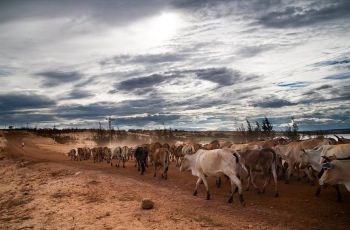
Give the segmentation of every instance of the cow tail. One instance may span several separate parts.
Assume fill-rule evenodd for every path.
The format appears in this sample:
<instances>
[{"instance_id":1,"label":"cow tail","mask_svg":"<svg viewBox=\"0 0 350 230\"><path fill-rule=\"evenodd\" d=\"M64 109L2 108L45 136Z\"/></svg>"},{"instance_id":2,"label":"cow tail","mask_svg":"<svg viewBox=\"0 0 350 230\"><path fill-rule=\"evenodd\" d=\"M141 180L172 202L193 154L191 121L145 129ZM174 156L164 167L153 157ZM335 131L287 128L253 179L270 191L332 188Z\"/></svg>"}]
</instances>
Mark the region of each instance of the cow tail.
<instances>
[{"instance_id":1,"label":"cow tail","mask_svg":"<svg viewBox=\"0 0 350 230\"><path fill-rule=\"evenodd\" d=\"M235 156L236 163L240 165L243 170L248 174L248 171L244 164L242 164L242 162L240 158L239 153L238 155L235 151L233 154L234 158Z\"/></svg>"}]
</instances>

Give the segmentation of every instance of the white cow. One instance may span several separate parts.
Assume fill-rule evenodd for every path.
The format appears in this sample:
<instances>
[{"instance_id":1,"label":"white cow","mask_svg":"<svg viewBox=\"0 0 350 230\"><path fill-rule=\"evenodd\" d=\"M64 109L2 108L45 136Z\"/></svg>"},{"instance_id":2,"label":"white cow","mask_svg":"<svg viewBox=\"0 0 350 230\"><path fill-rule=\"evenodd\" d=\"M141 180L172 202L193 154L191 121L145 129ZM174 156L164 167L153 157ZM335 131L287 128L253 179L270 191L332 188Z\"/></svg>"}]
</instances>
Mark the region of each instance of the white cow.
<instances>
[{"instance_id":1,"label":"white cow","mask_svg":"<svg viewBox=\"0 0 350 230\"><path fill-rule=\"evenodd\" d=\"M215 176L226 175L230 179L231 185L231 195L228 201L230 204L233 201L234 185L236 185L238 189L239 197L241 204L244 205L244 201L242 193L242 184L240 180L237 176L239 173L239 158L236 154L232 154L229 150L225 149L206 150L200 149L195 154L189 155L190 154L185 155L181 163L180 170L181 171L191 170L192 174L193 175L198 177L193 195L196 196L197 194L198 185L203 181L206 188L207 194L207 199L210 200L210 195L207 181L205 176ZM240 166L245 168L243 165Z\"/></svg>"},{"instance_id":2,"label":"white cow","mask_svg":"<svg viewBox=\"0 0 350 230\"><path fill-rule=\"evenodd\" d=\"M123 149L120 147L116 147L113 151L111 155L111 167L112 165L112 160L115 159L117 160L116 167L119 167L120 165L120 163L122 160L123 168L125 167L126 156L123 153Z\"/></svg>"},{"instance_id":3,"label":"white cow","mask_svg":"<svg viewBox=\"0 0 350 230\"><path fill-rule=\"evenodd\" d=\"M320 155L319 159L320 161L319 166L321 169L319 173L321 177L319 181L320 186L318 188L316 192L316 196L320 196L319 195L321 191L321 186L325 184L329 184L334 186L336 190L337 194L337 201L341 202L342 198L339 187L339 184L344 184L348 191L350 191L350 144L342 144L338 145L326 145L316 150L306 152L318 152Z\"/></svg>"},{"instance_id":4,"label":"white cow","mask_svg":"<svg viewBox=\"0 0 350 230\"><path fill-rule=\"evenodd\" d=\"M308 140L290 143L287 145L279 145L274 148L276 152L282 159L284 161L288 164L286 179L286 183L288 183L291 175L296 167L297 169L301 168L303 172L304 171L307 176L308 176L309 180L314 181L313 177L311 173L308 169L304 167L303 158L306 149L314 149L329 143L329 140L326 139L322 140L315 139L312 139Z\"/></svg>"}]
</instances>

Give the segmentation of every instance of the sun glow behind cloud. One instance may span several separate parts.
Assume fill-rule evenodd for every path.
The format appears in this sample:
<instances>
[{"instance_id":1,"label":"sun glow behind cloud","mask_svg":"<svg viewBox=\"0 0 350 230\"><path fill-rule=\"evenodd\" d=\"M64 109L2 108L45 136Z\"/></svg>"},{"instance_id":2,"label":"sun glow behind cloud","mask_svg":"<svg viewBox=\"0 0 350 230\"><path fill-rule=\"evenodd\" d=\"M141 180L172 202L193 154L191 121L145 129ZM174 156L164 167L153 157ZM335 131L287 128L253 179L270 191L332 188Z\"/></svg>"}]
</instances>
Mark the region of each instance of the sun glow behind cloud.
<instances>
[{"instance_id":1,"label":"sun glow behind cloud","mask_svg":"<svg viewBox=\"0 0 350 230\"><path fill-rule=\"evenodd\" d=\"M179 29L183 26L183 21L178 13L172 12L163 12L158 15L138 22L130 26L130 31L135 34L136 39L146 44L146 46L158 46L168 40L173 38L177 33Z\"/></svg>"}]
</instances>

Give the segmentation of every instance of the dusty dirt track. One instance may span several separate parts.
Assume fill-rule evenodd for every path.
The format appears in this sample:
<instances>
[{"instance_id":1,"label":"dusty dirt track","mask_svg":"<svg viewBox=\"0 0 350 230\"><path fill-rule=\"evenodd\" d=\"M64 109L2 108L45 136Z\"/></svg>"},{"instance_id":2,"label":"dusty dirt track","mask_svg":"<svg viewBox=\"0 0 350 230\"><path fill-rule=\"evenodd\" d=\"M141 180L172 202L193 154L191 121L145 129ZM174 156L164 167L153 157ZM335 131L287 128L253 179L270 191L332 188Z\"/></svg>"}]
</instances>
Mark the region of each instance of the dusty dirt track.
<instances>
[{"instance_id":1,"label":"dusty dirt track","mask_svg":"<svg viewBox=\"0 0 350 230\"><path fill-rule=\"evenodd\" d=\"M63 154L69 147L52 143L50 149L50 143L44 139L30 134L11 133L6 134L7 144L6 153L2 153L0 164L0 229L249 229L349 229L350 223L350 195L342 187L343 203L336 203L335 191L330 188L323 190L320 198L314 197L315 186L308 185L305 181L292 180L290 185L279 182L280 198L273 198L273 187L269 187L266 194L259 195L252 191L245 192L246 207L241 207L235 195L233 204L227 204L229 186L224 179L223 187L219 189L215 188L214 178L209 179L212 196L212 201L205 200L204 185L200 186L197 197L193 197L192 193L196 179L189 172L180 173L173 163L170 167L168 182L160 179L160 177L154 178L150 167L144 176L138 174L133 162L128 162L125 169L112 167L105 163L94 164L90 161L76 162L71 161ZM145 197L149 197L155 201L155 209L146 211L140 209L140 200ZM24 149L20 148L23 140L26 144ZM45 146L37 143L47 142Z\"/></svg>"}]
</instances>

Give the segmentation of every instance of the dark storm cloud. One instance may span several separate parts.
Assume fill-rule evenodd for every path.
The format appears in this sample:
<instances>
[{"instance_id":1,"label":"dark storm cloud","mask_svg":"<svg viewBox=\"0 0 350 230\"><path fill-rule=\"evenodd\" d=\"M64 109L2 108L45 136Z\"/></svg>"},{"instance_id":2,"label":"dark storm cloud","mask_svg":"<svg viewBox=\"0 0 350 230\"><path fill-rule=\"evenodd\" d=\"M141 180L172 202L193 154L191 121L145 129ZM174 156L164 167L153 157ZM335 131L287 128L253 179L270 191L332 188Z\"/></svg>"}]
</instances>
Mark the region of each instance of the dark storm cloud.
<instances>
[{"instance_id":1,"label":"dark storm cloud","mask_svg":"<svg viewBox=\"0 0 350 230\"><path fill-rule=\"evenodd\" d=\"M316 1L312 4L305 6L300 6L288 5L283 9L270 12L258 18L258 22L263 25L267 27L279 28L292 27L298 27L311 25L330 20L346 18L350 18L350 1L346 0L340 0L338 1Z\"/></svg>"},{"instance_id":2,"label":"dark storm cloud","mask_svg":"<svg viewBox=\"0 0 350 230\"><path fill-rule=\"evenodd\" d=\"M229 86L234 84L243 82L250 81L257 78L257 76L244 74L242 72L224 67L217 67L215 68L209 68L197 69L183 70L173 71L172 74L176 75L174 76L181 75L180 76L188 74L194 74L198 79L203 80L210 81L217 84L219 88L220 87Z\"/></svg>"},{"instance_id":3,"label":"dark storm cloud","mask_svg":"<svg viewBox=\"0 0 350 230\"><path fill-rule=\"evenodd\" d=\"M133 78L129 79L115 84L116 89L117 89L125 91L134 90L138 89L149 88L159 84L166 80L166 77L162 75L158 74L154 74L148 76Z\"/></svg>"},{"instance_id":4,"label":"dark storm cloud","mask_svg":"<svg viewBox=\"0 0 350 230\"><path fill-rule=\"evenodd\" d=\"M134 117L118 118L116 121L118 125L135 126L141 127L150 124L156 124L160 125L164 124L168 124L181 118L182 117L178 115L162 114L156 114L156 115L138 116Z\"/></svg>"},{"instance_id":5,"label":"dark storm cloud","mask_svg":"<svg viewBox=\"0 0 350 230\"><path fill-rule=\"evenodd\" d=\"M136 114L153 114L162 113L165 105L165 101L161 98L154 97L156 98L141 99L139 100L127 100L119 103L105 102L99 102L86 105L75 104L73 105L66 105L58 107L55 111L57 114L57 116L66 119L99 119L103 118L108 115L125 116L132 116Z\"/></svg>"},{"instance_id":6,"label":"dark storm cloud","mask_svg":"<svg viewBox=\"0 0 350 230\"><path fill-rule=\"evenodd\" d=\"M93 96L96 95L90 92L85 90L81 90L76 88L76 89L73 90L68 93L68 95L64 96L63 99L79 99L88 98Z\"/></svg>"},{"instance_id":7,"label":"dark storm cloud","mask_svg":"<svg viewBox=\"0 0 350 230\"><path fill-rule=\"evenodd\" d=\"M77 19L84 18L88 20L90 19L112 25L122 25L156 13L162 9L166 8L166 1L158 0L149 0L145 1L141 0L120 0L116 1L104 0L89 0L79 1L63 0L59 1L41 0L33 0L29 1L25 0L14 0L10 1L0 1L0 23L16 20L41 19L64 18L73 18Z\"/></svg>"},{"instance_id":8,"label":"dark storm cloud","mask_svg":"<svg viewBox=\"0 0 350 230\"><path fill-rule=\"evenodd\" d=\"M55 115L49 114L45 114L26 112L17 112L15 113L1 114L0 125L15 125L18 127L25 127L28 122L29 126L33 127L34 123L42 123L53 122L57 121L57 119Z\"/></svg>"},{"instance_id":9,"label":"dark storm cloud","mask_svg":"<svg viewBox=\"0 0 350 230\"><path fill-rule=\"evenodd\" d=\"M274 48L275 48L275 46L271 44L269 45L264 45L248 46L240 48L237 52L240 58L246 58L253 57L259 54L270 50Z\"/></svg>"},{"instance_id":10,"label":"dark storm cloud","mask_svg":"<svg viewBox=\"0 0 350 230\"><path fill-rule=\"evenodd\" d=\"M328 89L332 88L332 85L325 84L325 85L320 86L314 89L319 90Z\"/></svg>"},{"instance_id":11,"label":"dark storm cloud","mask_svg":"<svg viewBox=\"0 0 350 230\"><path fill-rule=\"evenodd\" d=\"M253 101L252 100L251 104L253 107L268 108L279 108L283 107L296 105L296 103L291 102L285 99L282 99L274 97L266 97L261 100Z\"/></svg>"},{"instance_id":12,"label":"dark storm cloud","mask_svg":"<svg viewBox=\"0 0 350 230\"><path fill-rule=\"evenodd\" d=\"M328 66L341 65L350 64L350 59L343 59L341 60L334 60L319 62L314 64L314 66Z\"/></svg>"},{"instance_id":13,"label":"dark storm cloud","mask_svg":"<svg viewBox=\"0 0 350 230\"><path fill-rule=\"evenodd\" d=\"M226 2L230 2L230 0L218 0L214 1L208 0L173 0L172 3L172 5L178 8L187 9L197 9L205 7L211 7L219 3Z\"/></svg>"},{"instance_id":14,"label":"dark storm cloud","mask_svg":"<svg viewBox=\"0 0 350 230\"><path fill-rule=\"evenodd\" d=\"M350 72L344 72L346 73L333 74L335 75L328 76L323 79L334 80L343 80L350 79Z\"/></svg>"},{"instance_id":15,"label":"dark storm cloud","mask_svg":"<svg viewBox=\"0 0 350 230\"><path fill-rule=\"evenodd\" d=\"M41 95L31 94L20 94L12 93L10 94L0 94L0 114L3 114L15 112L19 110L28 109L33 109L48 108L55 105L54 101L46 97Z\"/></svg>"},{"instance_id":16,"label":"dark storm cloud","mask_svg":"<svg viewBox=\"0 0 350 230\"><path fill-rule=\"evenodd\" d=\"M240 72L227 69L228 68L210 68L208 69L200 69L195 71L196 74L199 79L210 81L216 83L221 86L226 86L231 85L237 82L238 81L242 80L242 75Z\"/></svg>"},{"instance_id":17,"label":"dark storm cloud","mask_svg":"<svg viewBox=\"0 0 350 230\"><path fill-rule=\"evenodd\" d=\"M51 87L62 84L73 82L80 80L83 77L81 73L74 71L69 72L57 71L46 71L42 72L36 73L36 75L41 77L45 79L42 82L43 85L47 87Z\"/></svg>"}]
</instances>

